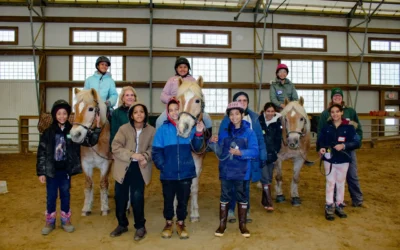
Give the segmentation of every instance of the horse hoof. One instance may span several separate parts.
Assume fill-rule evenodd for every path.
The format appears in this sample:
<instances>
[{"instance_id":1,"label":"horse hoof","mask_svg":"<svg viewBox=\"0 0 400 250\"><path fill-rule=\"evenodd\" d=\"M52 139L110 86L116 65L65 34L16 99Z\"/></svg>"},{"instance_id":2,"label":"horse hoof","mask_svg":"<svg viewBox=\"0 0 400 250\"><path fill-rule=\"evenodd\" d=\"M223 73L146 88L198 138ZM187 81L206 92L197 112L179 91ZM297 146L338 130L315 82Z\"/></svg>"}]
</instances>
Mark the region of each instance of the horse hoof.
<instances>
[{"instance_id":1,"label":"horse hoof","mask_svg":"<svg viewBox=\"0 0 400 250\"><path fill-rule=\"evenodd\" d=\"M283 195L277 195L276 197L276 201L277 203L281 203L285 201L285 196Z\"/></svg>"},{"instance_id":2,"label":"horse hoof","mask_svg":"<svg viewBox=\"0 0 400 250\"><path fill-rule=\"evenodd\" d=\"M196 217L190 217L190 222L193 222L191 223L195 222L199 222L200 221L200 217L198 216Z\"/></svg>"},{"instance_id":3,"label":"horse hoof","mask_svg":"<svg viewBox=\"0 0 400 250\"><path fill-rule=\"evenodd\" d=\"M109 214L109 210L105 211L102 211L101 214L103 216L107 216Z\"/></svg>"},{"instance_id":4,"label":"horse hoof","mask_svg":"<svg viewBox=\"0 0 400 250\"><path fill-rule=\"evenodd\" d=\"M301 201L300 197L293 197L291 202L292 206L300 206L301 205Z\"/></svg>"},{"instance_id":5,"label":"horse hoof","mask_svg":"<svg viewBox=\"0 0 400 250\"><path fill-rule=\"evenodd\" d=\"M89 216L91 213L91 211L82 211L81 216Z\"/></svg>"}]
</instances>

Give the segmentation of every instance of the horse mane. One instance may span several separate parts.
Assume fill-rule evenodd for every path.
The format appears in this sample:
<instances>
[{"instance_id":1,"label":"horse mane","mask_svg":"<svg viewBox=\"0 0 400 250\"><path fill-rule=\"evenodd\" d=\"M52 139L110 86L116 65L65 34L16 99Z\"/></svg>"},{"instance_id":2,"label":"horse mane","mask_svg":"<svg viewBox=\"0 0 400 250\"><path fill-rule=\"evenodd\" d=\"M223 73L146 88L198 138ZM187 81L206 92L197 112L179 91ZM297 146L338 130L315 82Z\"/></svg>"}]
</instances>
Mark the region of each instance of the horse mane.
<instances>
[{"instance_id":1,"label":"horse mane","mask_svg":"<svg viewBox=\"0 0 400 250\"><path fill-rule=\"evenodd\" d=\"M297 101L290 101L281 112L281 113L282 116L286 116L291 110L294 110L306 119L306 133L310 133L311 129L310 128L310 121L306 112L303 106Z\"/></svg>"},{"instance_id":2,"label":"horse mane","mask_svg":"<svg viewBox=\"0 0 400 250\"><path fill-rule=\"evenodd\" d=\"M194 92L192 93L195 95L201 97L202 101L204 99L203 94L201 88L197 82L195 81L190 81L183 79L183 81L181 85L180 85L178 89L177 96L178 98L188 91Z\"/></svg>"},{"instance_id":3,"label":"horse mane","mask_svg":"<svg viewBox=\"0 0 400 250\"><path fill-rule=\"evenodd\" d=\"M78 103L82 102L87 104L91 104L95 102L95 99L93 95L92 94L91 89L87 90L82 90L78 93L76 94L75 99L76 99L76 103ZM96 90L97 97L98 96L97 100L99 109L100 110L101 122L103 124L105 123L107 119L106 116L107 108L105 104L101 99L101 98L97 92Z\"/></svg>"}]
</instances>

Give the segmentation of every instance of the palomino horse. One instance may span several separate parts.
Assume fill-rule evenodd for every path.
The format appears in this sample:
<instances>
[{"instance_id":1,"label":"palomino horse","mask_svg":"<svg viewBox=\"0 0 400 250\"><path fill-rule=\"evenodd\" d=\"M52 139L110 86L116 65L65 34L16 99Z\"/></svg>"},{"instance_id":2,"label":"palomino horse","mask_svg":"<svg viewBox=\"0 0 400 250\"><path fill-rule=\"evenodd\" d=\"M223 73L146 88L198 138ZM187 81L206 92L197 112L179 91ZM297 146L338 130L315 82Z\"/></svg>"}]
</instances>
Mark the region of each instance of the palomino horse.
<instances>
[{"instance_id":1,"label":"palomino horse","mask_svg":"<svg viewBox=\"0 0 400 250\"><path fill-rule=\"evenodd\" d=\"M79 89L75 88L76 99L75 110L75 116L72 129L70 133L72 141L82 144L87 136L96 125L96 114L100 114L101 128L102 128L98 142L95 146L88 147L84 146L81 147L81 161L83 170L86 176L85 195L85 201L82 210L82 216L86 216L91 213L93 202L93 183L92 176L94 167L99 168L101 177L100 182L101 212L102 215L107 215L109 211L108 200L108 178L110 170L110 165L111 161L108 157L110 149L109 143L110 133L110 126L107 119L106 114L107 109L105 104L94 89L80 91Z\"/></svg>"},{"instance_id":2,"label":"palomino horse","mask_svg":"<svg viewBox=\"0 0 400 250\"><path fill-rule=\"evenodd\" d=\"M299 173L305 161L306 161L307 153L310 147L310 121L303 106L304 100L301 96L299 101L288 102L287 98L285 101L285 108L281 111L282 119L282 146L280 151L278 154L278 159L275 163L276 169L276 201L279 203L285 200L282 189L282 161L289 159L292 159L294 164L294 173L291 185L291 196L292 200L291 202L293 206L300 206L301 202L298 191Z\"/></svg>"},{"instance_id":3,"label":"palomino horse","mask_svg":"<svg viewBox=\"0 0 400 250\"><path fill-rule=\"evenodd\" d=\"M203 85L203 80L201 75L197 81L191 81L179 79L179 86L177 96L177 98L180 102L180 107L179 120L177 126L178 131L178 135L186 138L189 136L192 129L196 124L197 121L202 121L202 114L204 110L204 102L203 95L201 89ZM190 220L193 222L199 221L200 218L198 204L198 199L199 179L202 169L202 165L205 154L205 148L199 152L191 152L195 163L197 177L192 180L191 191L191 207Z\"/></svg>"}]
</instances>

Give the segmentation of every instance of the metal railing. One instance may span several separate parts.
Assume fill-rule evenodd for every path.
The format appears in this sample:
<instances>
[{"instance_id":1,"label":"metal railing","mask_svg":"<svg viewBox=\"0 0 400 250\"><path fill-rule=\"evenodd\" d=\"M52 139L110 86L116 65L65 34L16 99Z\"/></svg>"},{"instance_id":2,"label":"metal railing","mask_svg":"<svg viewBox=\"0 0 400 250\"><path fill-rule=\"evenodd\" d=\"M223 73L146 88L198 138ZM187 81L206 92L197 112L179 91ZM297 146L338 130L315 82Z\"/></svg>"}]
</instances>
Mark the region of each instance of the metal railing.
<instances>
[{"instance_id":1,"label":"metal railing","mask_svg":"<svg viewBox=\"0 0 400 250\"><path fill-rule=\"evenodd\" d=\"M0 135L0 150L3 151L11 151L15 152L20 150L19 145L19 135L20 137L19 128L19 120L15 118L0 118L0 126L1 130Z\"/></svg>"}]
</instances>

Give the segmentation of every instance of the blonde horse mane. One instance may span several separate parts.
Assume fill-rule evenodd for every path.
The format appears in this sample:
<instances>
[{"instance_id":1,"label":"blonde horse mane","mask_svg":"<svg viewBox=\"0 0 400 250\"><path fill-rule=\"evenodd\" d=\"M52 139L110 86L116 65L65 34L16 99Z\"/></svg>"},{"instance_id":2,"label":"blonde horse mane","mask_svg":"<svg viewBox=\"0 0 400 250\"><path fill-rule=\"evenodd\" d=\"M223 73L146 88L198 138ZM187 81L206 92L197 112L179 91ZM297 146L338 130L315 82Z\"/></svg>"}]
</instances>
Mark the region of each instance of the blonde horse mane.
<instances>
[{"instance_id":1,"label":"blonde horse mane","mask_svg":"<svg viewBox=\"0 0 400 250\"><path fill-rule=\"evenodd\" d=\"M309 117L308 116L306 112L302 103L304 103L304 100L301 96L299 101L294 101L287 103L285 107L281 112L282 117L284 117L292 110L299 114L306 119L305 130L306 130L305 133L308 134L311 132L310 123Z\"/></svg>"},{"instance_id":2,"label":"blonde horse mane","mask_svg":"<svg viewBox=\"0 0 400 250\"><path fill-rule=\"evenodd\" d=\"M105 103L103 102L95 89L90 89L88 90L82 90L76 93L75 97L76 103L78 103L82 102L86 104L91 104L95 103L95 100L98 102L98 107L100 111L101 121L102 125L103 124L105 123L107 119L106 116L106 112L107 112ZM93 105L96 106L95 104Z\"/></svg>"},{"instance_id":3,"label":"blonde horse mane","mask_svg":"<svg viewBox=\"0 0 400 250\"><path fill-rule=\"evenodd\" d=\"M196 81L189 81L185 79L182 79L182 82L178 89L177 96L178 98L185 94L187 91L191 91L195 96L199 96L204 102L204 97L200 86L199 85Z\"/></svg>"}]
</instances>

